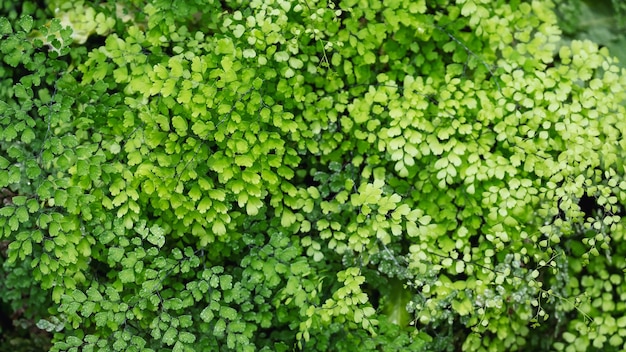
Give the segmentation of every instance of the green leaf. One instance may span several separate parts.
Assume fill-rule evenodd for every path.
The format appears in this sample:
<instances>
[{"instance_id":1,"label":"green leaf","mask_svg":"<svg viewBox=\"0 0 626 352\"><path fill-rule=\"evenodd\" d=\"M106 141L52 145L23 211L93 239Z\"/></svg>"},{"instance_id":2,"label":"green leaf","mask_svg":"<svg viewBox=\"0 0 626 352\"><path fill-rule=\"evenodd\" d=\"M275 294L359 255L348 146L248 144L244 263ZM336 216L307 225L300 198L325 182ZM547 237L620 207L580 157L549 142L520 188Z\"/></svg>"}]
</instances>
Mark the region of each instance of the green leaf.
<instances>
[{"instance_id":1,"label":"green leaf","mask_svg":"<svg viewBox=\"0 0 626 352\"><path fill-rule=\"evenodd\" d=\"M212 229L211 227L213 233L218 236L222 236L222 235L226 234L226 229L225 225L221 220L217 219L213 222L212 227Z\"/></svg>"},{"instance_id":2,"label":"green leaf","mask_svg":"<svg viewBox=\"0 0 626 352\"><path fill-rule=\"evenodd\" d=\"M123 248L115 247L111 247L110 249L109 247L108 258L109 262L114 263L120 262L123 257L125 252Z\"/></svg>"},{"instance_id":3,"label":"green leaf","mask_svg":"<svg viewBox=\"0 0 626 352\"><path fill-rule=\"evenodd\" d=\"M229 167L230 163L226 157L213 155L209 159L208 165L216 172L219 173L223 173L225 169Z\"/></svg>"},{"instance_id":4,"label":"green leaf","mask_svg":"<svg viewBox=\"0 0 626 352\"><path fill-rule=\"evenodd\" d=\"M178 334L178 330L173 327L171 327L163 334L162 341L169 346L173 345Z\"/></svg>"},{"instance_id":5,"label":"green leaf","mask_svg":"<svg viewBox=\"0 0 626 352\"><path fill-rule=\"evenodd\" d=\"M70 346L78 347L78 346L82 345L82 343L81 339L75 336L68 336L66 340L67 344Z\"/></svg>"},{"instance_id":6,"label":"green leaf","mask_svg":"<svg viewBox=\"0 0 626 352\"><path fill-rule=\"evenodd\" d=\"M254 49L247 48L249 49L243 49L243 57L246 58L252 58L256 57L256 53Z\"/></svg>"},{"instance_id":7,"label":"green leaf","mask_svg":"<svg viewBox=\"0 0 626 352\"><path fill-rule=\"evenodd\" d=\"M135 273L133 268L128 268L123 270L119 273L120 282L124 283L135 282Z\"/></svg>"},{"instance_id":8,"label":"green leaf","mask_svg":"<svg viewBox=\"0 0 626 352\"><path fill-rule=\"evenodd\" d=\"M4 170L0 170L0 187L5 187L9 185L9 172Z\"/></svg>"},{"instance_id":9,"label":"green leaf","mask_svg":"<svg viewBox=\"0 0 626 352\"><path fill-rule=\"evenodd\" d=\"M452 305L452 309L459 313L462 317L463 316L470 314L473 310L472 302L468 299L466 298L461 301L455 300L453 300Z\"/></svg>"},{"instance_id":10,"label":"green leaf","mask_svg":"<svg viewBox=\"0 0 626 352\"><path fill-rule=\"evenodd\" d=\"M251 155L247 154L243 154L245 155L237 155L235 158L235 164L242 167L252 167L254 163L254 159Z\"/></svg>"},{"instance_id":11,"label":"green leaf","mask_svg":"<svg viewBox=\"0 0 626 352\"><path fill-rule=\"evenodd\" d=\"M25 240L27 241L22 242L20 253L21 260L22 258L23 260L26 256L30 256L32 253L32 242L29 240Z\"/></svg>"},{"instance_id":12,"label":"green leaf","mask_svg":"<svg viewBox=\"0 0 626 352\"><path fill-rule=\"evenodd\" d=\"M28 127L24 129L21 136L21 140L23 143L30 144L35 138L35 134L33 130L30 128Z\"/></svg>"},{"instance_id":13,"label":"green leaf","mask_svg":"<svg viewBox=\"0 0 626 352\"><path fill-rule=\"evenodd\" d=\"M278 62L284 62L288 60L289 59L289 55L287 52L283 51L279 51L274 54L274 59Z\"/></svg>"},{"instance_id":14,"label":"green leaf","mask_svg":"<svg viewBox=\"0 0 626 352\"><path fill-rule=\"evenodd\" d=\"M445 253L449 253L453 251L456 247L455 241L448 237L440 237L439 240L439 248Z\"/></svg>"},{"instance_id":15,"label":"green leaf","mask_svg":"<svg viewBox=\"0 0 626 352\"><path fill-rule=\"evenodd\" d=\"M33 180L38 179L41 174L41 170L39 166L36 162L32 161L28 161L26 164L26 174L28 178Z\"/></svg>"},{"instance_id":16,"label":"green leaf","mask_svg":"<svg viewBox=\"0 0 626 352\"><path fill-rule=\"evenodd\" d=\"M180 332L178 336L179 341L184 342L182 343L190 344L194 343L196 339L195 335L192 334L188 332Z\"/></svg>"},{"instance_id":17,"label":"green leaf","mask_svg":"<svg viewBox=\"0 0 626 352\"><path fill-rule=\"evenodd\" d=\"M219 55L224 54L233 54L235 50L235 47L232 41L232 39L228 38L222 38L217 41L216 53Z\"/></svg>"},{"instance_id":18,"label":"green leaf","mask_svg":"<svg viewBox=\"0 0 626 352\"><path fill-rule=\"evenodd\" d=\"M33 18L29 15L23 17L18 21L18 25L26 32L30 32L32 28L33 24ZM0 23L0 32L3 32L1 28L2 25Z\"/></svg>"},{"instance_id":19,"label":"green leaf","mask_svg":"<svg viewBox=\"0 0 626 352\"><path fill-rule=\"evenodd\" d=\"M58 237L60 233L61 229L61 227L59 223L55 221L52 221L48 226L48 230L49 234L53 237Z\"/></svg>"},{"instance_id":20,"label":"green leaf","mask_svg":"<svg viewBox=\"0 0 626 352\"><path fill-rule=\"evenodd\" d=\"M187 123L186 119L180 116L174 116L172 119L172 124L176 131L180 136L184 136L187 135L188 124Z\"/></svg>"},{"instance_id":21,"label":"green leaf","mask_svg":"<svg viewBox=\"0 0 626 352\"><path fill-rule=\"evenodd\" d=\"M220 288L223 290L227 290L232 288L232 276L228 275L224 275L220 276Z\"/></svg>"},{"instance_id":22,"label":"green leaf","mask_svg":"<svg viewBox=\"0 0 626 352\"><path fill-rule=\"evenodd\" d=\"M150 233L147 237L148 242L149 242L156 246L161 247L164 245L165 242L164 229L156 225L153 225L150 229Z\"/></svg>"},{"instance_id":23,"label":"green leaf","mask_svg":"<svg viewBox=\"0 0 626 352\"><path fill-rule=\"evenodd\" d=\"M123 351L128 345L128 344L125 340L121 339L116 339L114 343L113 341L113 350L118 351Z\"/></svg>"},{"instance_id":24,"label":"green leaf","mask_svg":"<svg viewBox=\"0 0 626 352\"><path fill-rule=\"evenodd\" d=\"M0 35L5 35L13 33L13 31L10 23L8 19L4 17L0 17Z\"/></svg>"},{"instance_id":25,"label":"green leaf","mask_svg":"<svg viewBox=\"0 0 626 352\"><path fill-rule=\"evenodd\" d=\"M15 213L16 209L16 207L14 206L5 206L0 208L0 216L6 217L10 217L11 216Z\"/></svg>"},{"instance_id":26,"label":"green leaf","mask_svg":"<svg viewBox=\"0 0 626 352\"><path fill-rule=\"evenodd\" d=\"M100 302L103 298L99 291L93 287L89 287L89 289L87 289L87 293L89 300L96 302Z\"/></svg>"},{"instance_id":27,"label":"green leaf","mask_svg":"<svg viewBox=\"0 0 626 352\"><path fill-rule=\"evenodd\" d=\"M6 169L10 164L10 162L5 158L1 156L0 157L0 169Z\"/></svg>"},{"instance_id":28,"label":"green leaf","mask_svg":"<svg viewBox=\"0 0 626 352\"><path fill-rule=\"evenodd\" d=\"M168 97L173 95L177 92L176 83L177 85L177 80L172 78L170 78L166 80L161 89L161 93L164 97Z\"/></svg>"},{"instance_id":29,"label":"green leaf","mask_svg":"<svg viewBox=\"0 0 626 352\"><path fill-rule=\"evenodd\" d=\"M87 297L82 291L78 290L74 290L72 293L72 298L77 302L82 303L86 301L87 299Z\"/></svg>"},{"instance_id":30,"label":"green leaf","mask_svg":"<svg viewBox=\"0 0 626 352\"><path fill-rule=\"evenodd\" d=\"M225 323L224 319L219 319L216 323L213 330L213 334L217 337L223 337L226 329L226 321Z\"/></svg>"},{"instance_id":31,"label":"green leaf","mask_svg":"<svg viewBox=\"0 0 626 352\"><path fill-rule=\"evenodd\" d=\"M85 301L81 306L81 315L84 317L90 317L93 312L94 312L96 305L94 302L90 301Z\"/></svg>"},{"instance_id":32,"label":"green leaf","mask_svg":"<svg viewBox=\"0 0 626 352\"><path fill-rule=\"evenodd\" d=\"M211 308L209 307L207 307L203 309L200 314L200 318L205 322L209 323L210 322L214 319L214 314Z\"/></svg>"}]
</instances>

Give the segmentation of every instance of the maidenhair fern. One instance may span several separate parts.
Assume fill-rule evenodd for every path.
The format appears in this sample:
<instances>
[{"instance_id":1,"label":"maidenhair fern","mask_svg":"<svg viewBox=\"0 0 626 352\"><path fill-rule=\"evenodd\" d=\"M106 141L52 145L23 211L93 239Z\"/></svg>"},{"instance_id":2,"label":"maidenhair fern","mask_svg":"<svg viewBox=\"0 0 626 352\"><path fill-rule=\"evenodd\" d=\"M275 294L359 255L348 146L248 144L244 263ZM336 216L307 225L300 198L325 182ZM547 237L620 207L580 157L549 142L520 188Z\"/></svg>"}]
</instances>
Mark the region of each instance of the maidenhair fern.
<instances>
[{"instance_id":1,"label":"maidenhair fern","mask_svg":"<svg viewBox=\"0 0 626 352\"><path fill-rule=\"evenodd\" d=\"M552 4L546 1L282 1L169 1L71 2L56 0L42 10L27 1L21 9L1 3L0 132L0 262L6 275L1 278L2 300L50 335L54 351L103 350L151 351L238 350L469 350L619 350L624 348L623 271L625 267L622 211L626 200L624 173L624 74L607 50L590 41L563 42Z\"/></svg>"}]
</instances>

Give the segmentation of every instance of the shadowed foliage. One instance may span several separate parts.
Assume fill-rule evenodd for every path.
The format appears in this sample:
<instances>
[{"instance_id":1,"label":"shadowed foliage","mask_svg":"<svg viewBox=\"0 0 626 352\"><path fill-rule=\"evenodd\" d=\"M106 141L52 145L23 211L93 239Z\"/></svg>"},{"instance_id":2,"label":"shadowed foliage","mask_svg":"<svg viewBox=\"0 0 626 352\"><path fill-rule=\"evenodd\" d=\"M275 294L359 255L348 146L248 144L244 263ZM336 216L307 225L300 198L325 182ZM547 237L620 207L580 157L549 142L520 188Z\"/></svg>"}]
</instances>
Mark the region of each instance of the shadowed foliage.
<instances>
[{"instance_id":1,"label":"shadowed foliage","mask_svg":"<svg viewBox=\"0 0 626 352\"><path fill-rule=\"evenodd\" d=\"M551 1L522 1L232 0L76 1L54 0L43 3L0 1L0 301L0 328L16 338L1 340L2 345L52 351L428 351L623 350L626 335L624 209L626 202L624 118L625 75L607 48L588 40L564 39Z\"/></svg>"}]
</instances>

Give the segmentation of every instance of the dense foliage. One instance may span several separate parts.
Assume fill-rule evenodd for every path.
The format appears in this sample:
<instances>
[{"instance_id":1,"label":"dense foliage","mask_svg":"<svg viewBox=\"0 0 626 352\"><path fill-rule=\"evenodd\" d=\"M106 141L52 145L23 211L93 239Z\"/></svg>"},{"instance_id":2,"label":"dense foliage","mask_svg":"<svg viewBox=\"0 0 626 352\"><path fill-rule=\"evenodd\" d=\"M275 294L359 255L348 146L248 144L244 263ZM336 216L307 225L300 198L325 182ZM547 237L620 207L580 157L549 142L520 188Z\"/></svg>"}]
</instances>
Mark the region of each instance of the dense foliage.
<instances>
[{"instance_id":1,"label":"dense foliage","mask_svg":"<svg viewBox=\"0 0 626 352\"><path fill-rule=\"evenodd\" d=\"M608 51L589 41L563 41L550 1L436 0L251 1L171 0L101 2L53 0L46 3L0 1L0 248L2 309L35 336L51 336L51 351L241 351L332 350L491 351L508 350L617 351L626 348L625 230L621 215L626 204L624 86L626 77Z\"/></svg>"},{"instance_id":2,"label":"dense foliage","mask_svg":"<svg viewBox=\"0 0 626 352\"><path fill-rule=\"evenodd\" d=\"M559 21L559 25L563 32L563 39L590 40L609 48L610 52L620 60L620 64L623 68L626 63L626 2L618 0L602 0L598 1L586 0L568 0L560 2L555 8Z\"/></svg>"}]
</instances>

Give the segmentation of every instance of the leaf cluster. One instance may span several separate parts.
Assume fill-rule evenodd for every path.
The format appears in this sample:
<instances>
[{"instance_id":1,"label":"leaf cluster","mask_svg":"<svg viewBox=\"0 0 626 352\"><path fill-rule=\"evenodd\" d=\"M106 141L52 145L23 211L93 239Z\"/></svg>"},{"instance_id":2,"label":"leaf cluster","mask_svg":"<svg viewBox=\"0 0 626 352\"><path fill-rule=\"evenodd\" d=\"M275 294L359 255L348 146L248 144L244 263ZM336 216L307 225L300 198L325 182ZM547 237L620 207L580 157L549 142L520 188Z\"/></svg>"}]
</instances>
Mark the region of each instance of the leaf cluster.
<instances>
[{"instance_id":1,"label":"leaf cluster","mask_svg":"<svg viewBox=\"0 0 626 352\"><path fill-rule=\"evenodd\" d=\"M622 349L626 334L623 302L625 173L624 74L607 50L590 41L563 42L550 2L424 1L250 1L154 1L144 4L134 1L106 3L52 1L46 11L2 5L0 87L0 228L2 277L3 300L14 309L26 305L29 318L52 337L52 351L335 350L524 350L530 348L563 350Z\"/></svg>"}]
</instances>

